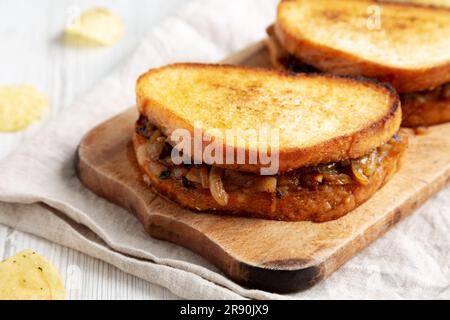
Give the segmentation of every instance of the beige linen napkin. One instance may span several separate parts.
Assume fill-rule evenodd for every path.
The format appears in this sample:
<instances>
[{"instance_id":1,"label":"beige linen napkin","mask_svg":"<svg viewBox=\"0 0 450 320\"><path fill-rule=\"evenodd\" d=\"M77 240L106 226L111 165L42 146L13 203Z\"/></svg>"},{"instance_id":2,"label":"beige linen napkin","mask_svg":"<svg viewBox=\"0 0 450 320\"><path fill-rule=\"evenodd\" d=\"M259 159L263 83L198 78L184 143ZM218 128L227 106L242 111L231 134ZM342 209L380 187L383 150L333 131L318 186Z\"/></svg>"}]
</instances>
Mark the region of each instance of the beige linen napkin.
<instances>
[{"instance_id":1,"label":"beige linen napkin","mask_svg":"<svg viewBox=\"0 0 450 320\"><path fill-rule=\"evenodd\" d=\"M0 164L0 223L34 234L108 262L129 273L167 288L180 297L203 299L231 299L248 298L263 299L296 298L450 298L450 234L449 189L444 191L410 218L351 261L327 280L308 291L284 296L256 290L249 290L234 283L201 257L183 248L148 237L137 220L126 211L96 196L82 186L75 174L73 163L76 147L81 139L91 128L133 104L135 78L149 68L180 61L214 62L241 48L264 37L264 29L274 18L277 0L249 0L239 1L217 0L201 0L188 5L176 15L168 19L146 37L130 60L82 99L36 135Z\"/></svg>"}]
</instances>

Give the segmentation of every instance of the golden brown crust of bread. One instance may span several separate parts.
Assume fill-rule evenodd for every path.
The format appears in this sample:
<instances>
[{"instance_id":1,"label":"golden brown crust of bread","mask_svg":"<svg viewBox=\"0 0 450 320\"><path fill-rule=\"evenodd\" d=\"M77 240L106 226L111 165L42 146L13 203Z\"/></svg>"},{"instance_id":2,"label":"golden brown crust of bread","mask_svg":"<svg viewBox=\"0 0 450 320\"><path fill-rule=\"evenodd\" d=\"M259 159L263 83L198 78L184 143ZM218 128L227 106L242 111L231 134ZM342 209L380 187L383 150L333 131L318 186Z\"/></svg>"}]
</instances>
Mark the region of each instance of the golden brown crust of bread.
<instances>
[{"instance_id":1,"label":"golden brown crust of bread","mask_svg":"<svg viewBox=\"0 0 450 320\"><path fill-rule=\"evenodd\" d=\"M351 135L340 135L336 131L336 137L310 147L282 149L279 152L279 173L287 172L302 167L362 157L375 148L387 142L399 130L402 117L399 95L389 85L381 84L373 80L362 78L321 74L290 75L280 71L224 65L186 64L176 64L157 69L151 70L139 78L137 86L138 107L141 114L147 116L150 122L161 128L165 136L170 136L173 130L179 128L187 128L193 136L193 126L174 115L165 111L163 106L156 101L146 95L144 85L145 79L162 70L173 67L182 68L210 68L230 70L242 70L261 75L261 79L268 76L289 80L299 77L319 78L328 81L336 81L338 86L340 81L373 89L385 95L389 105L389 111L379 118L372 122L363 129L358 131ZM259 173L264 166L258 163L257 165L251 164L232 164L216 165L220 167L240 171ZM158 118L165 120L161 123L155 122L155 113ZM235 156L240 152L235 146ZM247 160L249 152L245 150Z\"/></svg>"},{"instance_id":2,"label":"golden brown crust of bread","mask_svg":"<svg viewBox=\"0 0 450 320\"><path fill-rule=\"evenodd\" d=\"M296 1L282 1L279 6L278 11L277 21L275 25L275 32L278 39L284 49L306 63L326 72L349 75L360 75L391 84L397 91L403 93L420 91L433 89L445 83L450 82L450 59L444 63L432 66L410 69L383 64L368 60L354 53L345 52L326 45L319 44L302 37L290 29L290 23L284 20L282 13L287 3ZM379 5L383 6L382 11L392 6L392 9L401 11L412 7L439 12L444 12L448 13L450 18L450 8L436 7L402 3L380 3Z\"/></svg>"},{"instance_id":3,"label":"golden brown crust of bread","mask_svg":"<svg viewBox=\"0 0 450 320\"><path fill-rule=\"evenodd\" d=\"M227 206L221 207L212 197L209 189L198 189L186 188L180 181L173 177L163 180L153 174L149 168L150 159L139 159L139 165L153 191L167 199L173 201L186 208L201 212L213 212L245 217L251 217L271 220L290 221L305 221L324 222L337 219L345 215L366 201L389 180L398 169L403 159L404 151L383 159L381 168L371 177L367 186L356 183L345 186L333 186L326 190L312 190L300 189L281 198L277 198L275 194L261 192L255 193L244 193L240 191L228 192L229 198ZM133 144L136 154L139 147L147 142L143 137L135 133L133 137ZM325 202L332 205L330 209L324 212L321 208ZM408 137L402 136L406 143Z\"/></svg>"},{"instance_id":4,"label":"golden brown crust of bread","mask_svg":"<svg viewBox=\"0 0 450 320\"><path fill-rule=\"evenodd\" d=\"M400 106L400 102L393 105L391 113L387 115L369 127L356 133L351 136L339 136L326 142L307 149L295 150L288 150L284 152L280 152L280 164L284 163L286 165L280 167L281 173L293 170L297 168L331 162L339 161L347 159L354 159L365 155L370 151L388 141L392 136L400 127L401 119L402 115Z\"/></svg>"}]
</instances>

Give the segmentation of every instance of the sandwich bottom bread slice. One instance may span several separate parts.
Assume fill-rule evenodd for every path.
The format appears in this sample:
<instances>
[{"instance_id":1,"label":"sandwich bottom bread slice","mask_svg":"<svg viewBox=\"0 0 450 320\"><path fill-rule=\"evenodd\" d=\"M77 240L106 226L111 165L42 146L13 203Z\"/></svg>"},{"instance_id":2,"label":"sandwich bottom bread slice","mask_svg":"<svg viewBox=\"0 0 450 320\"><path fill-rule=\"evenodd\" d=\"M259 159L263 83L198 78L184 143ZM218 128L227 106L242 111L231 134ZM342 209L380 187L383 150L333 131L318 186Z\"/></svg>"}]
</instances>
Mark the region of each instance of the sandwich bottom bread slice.
<instances>
[{"instance_id":1,"label":"sandwich bottom bread slice","mask_svg":"<svg viewBox=\"0 0 450 320\"><path fill-rule=\"evenodd\" d=\"M362 158L297 169L288 173L275 176L263 176L205 165L190 165L174 166L168 159L161 156L149 154L146 150L158 150L162 142L166 140L166 136L161 136L157 129L151 126L149 131L144 134L146 119L142 117L136 126L138 133L134 133L133 142L139 164L144 174L143 178L153 191L166 198L172 200L189 209L204 212L212 211L239 216L286 221L305 221L324 222L337 219L345 215L366 201L391 178L398 169L406 146L406 136L397 134L389 141ZM154 139L147 139L148 135ZM218 179L222 183L215 183Z\"/></svg>"},{"instance_id":2,"label":"sandwich bottom bread slice","mask_svg":"<svg viewBox=\"0 0 450 320\"><path fill-rule=\"evenodd\" d=\"M399 167L407 146L407 137L399 132L401 113L398 96L391 88L371 82L323 75L289 75L275 71L230 66L179 64L152 70L139 78L137 85L137 101L140 114L133 137L133 144L137 160L145 181L154 192L186 208L199 211L275 220L324 222L342 217L366 201L392 177ZM203 134L211 129L261 127L264 123L279 129L279 171L270 175L261 175L262 164L211 163L207 160L174 164L173 153L179 147L172 134L180 128L192 133L197 122L203 123ZM193 151L183 150L187 159L194 159ZM225 150L230 145L227 139L221 146ZM334 122L334 128L330 128L330 121ZM276 148L271 144L271 152Z\"/></svg>"},{"instance_id":3,"label":"sandwich bottom bread slice","mask_svg":"<svg viewBox=\"0 0 450 320\"><path fill-rule=\"evenodd\" d=\"M409 127L430 126L450 122L450 82L431 90L411 93L404 93L400 94L403 113L402 127ZM276 36L274 26L270 26L267 30L268 36L266 42L272 66L280 70L292 73L320 73L320 70L303 62L283 48Z\"/></svg>"}]
</instances>

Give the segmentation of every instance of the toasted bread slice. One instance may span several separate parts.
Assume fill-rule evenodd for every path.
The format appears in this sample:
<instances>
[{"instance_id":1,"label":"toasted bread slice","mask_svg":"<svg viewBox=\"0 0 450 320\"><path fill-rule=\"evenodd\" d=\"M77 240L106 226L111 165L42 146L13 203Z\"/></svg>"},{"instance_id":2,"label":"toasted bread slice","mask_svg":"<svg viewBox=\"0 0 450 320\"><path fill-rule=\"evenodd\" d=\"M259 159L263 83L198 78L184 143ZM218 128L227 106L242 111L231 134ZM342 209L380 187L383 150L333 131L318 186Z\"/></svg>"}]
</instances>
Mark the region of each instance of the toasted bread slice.
<instances>
[{"instance_id":1,"label":"toasted bread slice","mask_svg":"<svg viewBox=\"0 0 450 320\"><path fill-rule=\"evenodd\" d=\"M370 2L353 0L314 0L296 0L294 1L283 1L279 5L275 30L277 37L284 49L304 62L321 70L337 74L361 75L389 83L400 92L413 92L433 89L450 81L450 9L442 7L432 7L395 3L376 3L377 7L370 7Z\"/></svg>"},{"instance_id":2,"label":"toasted bread slice","mask_svg":"<svg viewBox=\"0 0 450 320\"><path fill-rule=\"evenodd\" d=\"M137 103L141 114L145 116L169 138L176 129L186 129L193 138L196 128L216 139L221 134L225 137L225 130L232 129L236 132L258 131L263 128L278 129L278 145L273 144L273 140L267 141L268 149L279 154L279 172L291 171L300 167L364 156L377 147L388 141L399 129L401 120L401 111L399 97L392 88L371 81L327 75L290 75L273 70L255 69L233 66L189 64L177 64L150 71L140 77L137 83ZM242 142L224 140L224 149L234 149L235 156L243 152L248 156L253 151L264 153L267 148L260 150L257 139L246 139ZM214 163L215 166L241 171L258 172L266 166L259 161L255 164L235 164ZM183 150L189 156L195 156L191 150ZM209 146L204 143L203 151ZM173 146L177 142L169 141ZM196 160L204 161L196 156Z\"/></svg>"},{"instance_id":3,"label":"toasted bread slice","mask_svg":"<svg viewBox=\"0 0 450 320\"><path fill-rule=\"evenodd\" d=\"M315 171L301 170L276 177L278 191L274 193L246 189L245 184L236 185L234 180L227 180L227 175L231 177L238 173L226 172L223 179L224 187L228 195L228 204L220 205L211 194L210 189L187 183L176 170L183 172L183 168L168 168L150 156L148 151L151 147L148 140L137 133L133 135L133 143L139 167L142 171L144 178L154 192L189 209L204 212L214 212L240 216L283 221L306 221L323 222L337 219L345 215L366 201L391 178L401 164L407 145L407 136L402 134L382 147L377 152L378 156L384 155L377 162L377 167L364 185L356 181L346 169L342 169L346 174L338 174L330 175L330 181L324 181L319 185L310 186L298 185L298 181L307 179L308 175L314 174ZM261 176L249 175L241 175L240 179L261 179Z\"/></svg>"}]
</instances>

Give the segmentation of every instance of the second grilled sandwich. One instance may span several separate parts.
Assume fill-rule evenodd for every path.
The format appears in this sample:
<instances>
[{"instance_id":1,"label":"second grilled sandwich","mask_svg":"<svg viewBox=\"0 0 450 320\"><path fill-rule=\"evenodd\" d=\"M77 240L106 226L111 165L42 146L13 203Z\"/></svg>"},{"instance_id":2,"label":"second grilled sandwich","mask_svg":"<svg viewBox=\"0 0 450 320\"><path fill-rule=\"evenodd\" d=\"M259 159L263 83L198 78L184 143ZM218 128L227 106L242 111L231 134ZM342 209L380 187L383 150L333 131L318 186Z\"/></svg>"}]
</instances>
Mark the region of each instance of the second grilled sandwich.
<instances>
[{"instance_id":1,"label":"second grilled sandwich","mask_svg":"<svg viewBox=\"0 0 450 320\"><path fill-rule=\"evenodd\" d=\"M304 0L294 0L280 2L275 26L268 28L269 38L267 42L273 65L281 69L293 72L326 72L337 74L371 77L391 84L401 95L403 114L403 126L412 127L424 125L432 125L450 121L450 8L356 0L337 0L333 1L321 0L310 1Z\"/></svg>"}]
</instances>

